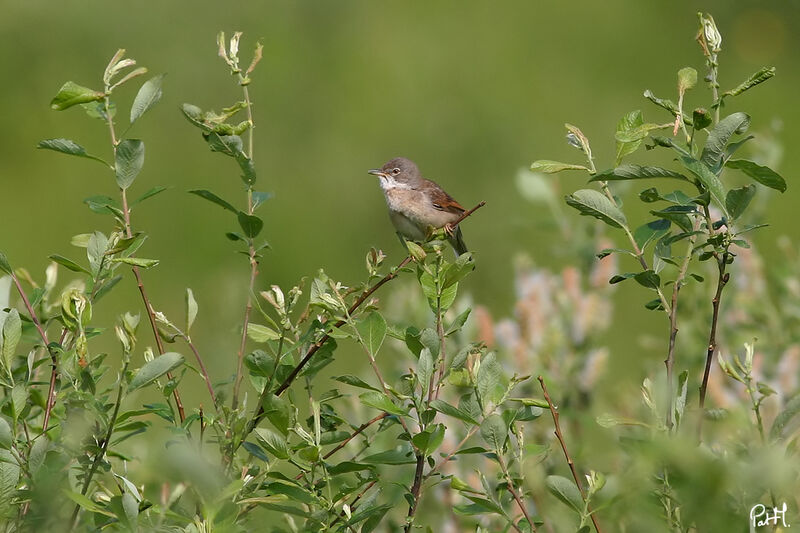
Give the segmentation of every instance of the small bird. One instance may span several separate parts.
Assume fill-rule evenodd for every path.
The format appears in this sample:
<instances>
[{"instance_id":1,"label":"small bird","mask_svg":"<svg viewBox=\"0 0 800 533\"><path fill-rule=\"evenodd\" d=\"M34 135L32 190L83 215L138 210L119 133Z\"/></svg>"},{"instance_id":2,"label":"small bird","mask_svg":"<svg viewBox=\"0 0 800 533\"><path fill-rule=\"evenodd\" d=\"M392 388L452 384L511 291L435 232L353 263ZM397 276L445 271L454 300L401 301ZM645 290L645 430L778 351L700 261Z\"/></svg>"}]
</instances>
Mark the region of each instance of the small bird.
<instances>
[{"instance_id":1,"label":"small bird","mask_svg":"<svg viewBox=\"0 0 800 533\"><path fill-rule=\"evenodd\" d=\"M389 210L390 219L401 237L416 241L424 241L429 237L432 231L443 228L448 235L448 240L453 247L457 256L468 251L463 239L460 227L452 228L451 224L457 221L466 210L436 183L421 176L420 172L416 164L407 158L399 157L389 161L379 169L370 169L368 173L378 176Z\"/></svg>"}]
</instances>

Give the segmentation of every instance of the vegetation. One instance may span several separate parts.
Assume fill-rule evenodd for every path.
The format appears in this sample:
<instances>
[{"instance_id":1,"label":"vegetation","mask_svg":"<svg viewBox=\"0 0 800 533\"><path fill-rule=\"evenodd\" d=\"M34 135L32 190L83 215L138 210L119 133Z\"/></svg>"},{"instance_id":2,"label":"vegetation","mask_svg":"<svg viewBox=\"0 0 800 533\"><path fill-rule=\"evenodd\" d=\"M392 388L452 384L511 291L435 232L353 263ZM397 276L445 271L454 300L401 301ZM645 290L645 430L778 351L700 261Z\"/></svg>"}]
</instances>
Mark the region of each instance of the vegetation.
<instances>
[{"instance_id":1,"label":"vegetation","mask_svg":"<svg viewBox=\"0 0 800 533\"><path fill-rule=\"evenodd\" d=\"M463 293L477 260L469 253L450 259L443 230L424 243L408 242L408 255L391 268L384 253L374 248L366 253L364 281L350 285L323 272L292 287L259 290L271 254L259 210L272 196L259 190L254 154L256 117L251 76L263 56L258 43L248 63L239 56L240 33L218 36L218 52L242 95L219 112L184 103L180 110L211 151L229 158L243 185L242 199L232 202L205 188L188 191L232 215L224 233L243 258L242 282L247 288L237 346L229 351L227 376L209 376L203 348L191 339L199 308L192 289L186 288L184 316L166 316L144 276L157 275L159 260L144 256L147 235L133 224L135 207L167 190L162 185L134 195L136 179L145 164L145 142L130 135L162 97L163 73L142 83L123 119L118 94L148 72L119 49L103 72L101 90L66 82L50 103L55 111L80 107L108 133L107 156L95 155L70 138L41 140L39 148L92 160L108 168L119 196L93 195L85 200L89 209L106 217L104 229L71 237L86 259L52 255L43 283L0 252L0 385L4 392L0 422L0 518L6 530L281 531L670 531L747 531L752 506L788 504L787 520L798 517L798 354L786 348L797 340L798 259L789 246L777 296L765 293L758 257L747 240L769 212L753 199L769 190L786 191L786 181L767 165L738 155L749 147L751 116L730 109L739 95L772 78L776 69L764 68L733 89L722 91L717 80L722 38L711 16L701 15L697 39L705 60L710 101L689 111L688 101L698 87L698 71L688 66L677 73L677 102L644 92L667 121L647 123L639 109L626 114L616 126L614 166L598 171L589 139L578 127L567 124L567 141L584 155L581 164L537 160L519 182L523 195L550 207L571 250L591 250L593 257L557 275L522 261L517 265L515 318L497 322ZM651 294L645 306L667 333L651 347L665 359L641 385L641 399L627 401L615 412L587 419L600 385L606 368L609 355L601 340L604 334L628 335L625 325L610 322L613 286L632 279ZM626 240L624 249L611 245L603 226L561 213L545 175L570 170L588 172L591 187L568 194L566 204L599 220ZM105 295L126 283L137 286L138 297L116 321L117 354L98 352ZM646 179L658 183L638 194L650 216L632 225L617 190ZM364 374L327 375L325 368L341 355L364 360ZM181 395L194 382L203 384L205 400L191 405ZM618 441L612 456L594 451L592 443L601 436ZM739 340L743 357L720 350L720 338ZM457 223L480 216L481 201ZM387 292L401 277L412 282L402 290ZM638 156L654 159L646 164L624 162ZM713 379L715 363L729 380ZM64 269L76 278L58 285Z\"/></svg>"}]
</instances>

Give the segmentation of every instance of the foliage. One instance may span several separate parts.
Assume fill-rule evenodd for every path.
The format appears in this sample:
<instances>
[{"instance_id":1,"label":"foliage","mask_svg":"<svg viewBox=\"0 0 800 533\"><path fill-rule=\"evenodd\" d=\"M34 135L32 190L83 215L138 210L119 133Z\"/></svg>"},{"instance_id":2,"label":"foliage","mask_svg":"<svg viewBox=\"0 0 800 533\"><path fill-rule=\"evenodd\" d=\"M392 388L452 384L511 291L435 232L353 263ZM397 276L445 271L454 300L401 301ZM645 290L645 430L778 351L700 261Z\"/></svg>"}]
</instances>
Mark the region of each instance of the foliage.
<instances>
[{"instance_id":1,"label":"foliage","mask_svg":"<svg viewBox=\"0 0 800 533\"><path fill-rule=\"evenodd\" d=\"M98 194L85 199L90 210L109 217L107 230L73 236L71 244L85 250L86 260L51 254L43 285L0 252L0 385L4 392L0 425L0 520L6 530L80 530L249 531L272 522L271 531L360 531L458 528L477 531L600 530L706 531L740 529L750 505L762 500L785 501L796 476L797 383L774 384L760 374L754 344L747 344L744 359L721 356L716 339L747 327L731 322L721 302L725 287L737 284L734 262L752 266L754 253L743 234L762 225L748 223L756 192L764 187L785 192L785 179L759 161L732 157L751 137L742 137L752 121L746 113L719 114L732 98L772 77L774 70L766 67L735 88L720 94L716 81L721 38L711 17L702 15L699 41L707 60L712 102L685 114L685 100L697 83L697 72L689 67L679 70L677 104L646 91L645 97L675 117L669 123L645 123L641 111L629 112L616 126L614 166L598 173L587 136L569 123L567 141L586 156L585 165L539 160L531 167L537 172L586 171L600 187L579 190L565 197L568 205L625 236L631 249L614 248L610 241L573 234L552 199L545 200L576 250L592 249L601 260L553 274L522 261L517 264L515 317L495 323L484 308L472 305L462 293L476 264L471 252L449 259L444 230L435 231L425 243L408 242L408 256L390 269L381 250L367 252L365 281L350 287L321 271L286 291L275 285L259 292L257 280L266 260L265 221L256 212L272 195L258 190L253 150L255 125L250 77L263 55L258 43L247 68L240 66L240 34L218 36L218 53L241 90L242 99L216 113L185 103L180 110L211 151L231 159L245 189L242 208L205 188L188 191L236 216L226 235L247 259L246 295L236 356L229 359L230 377L213 381L191 336L201 310L192 289L186 288L180 321L159 310L147 292L142 270L158 273L159 259L139 257L148 235L133 228L132 208L167 190L160 185L129 199L146 161L145 141L127 135L161 99L164 74L145 80L131 103L127 128L118 134L117 94L146 71L119 49L103 72L101 91L67 81L50 103L54 111L80 107L109 131L110 156L95 156L73 139L43 139L39 148L98 162L109 169L119 198ZM587 420L594 396L615 385L606 374L613 290L630 278L652 293L646 308L664 311L669 327L665 382L647 377L641 387L641 405L625 397L620 412ZM138 313L121 314L113 329L120 351L112 357L97 350L107 294L126 281L139 289ZM650 178L685 187L665 194L653 186L639 195L654 217L635 228L609 184ZM677 358L677 346L693 344L708 331L709 339L697 410L691 409L690 389L698 364ZM716 354L721 370L741 387L746 401L706 410L706 390L715 398L731 386L709 378L709 365ZM671 168L622 162L643 147L669 152L676 162ZM678 291L710 274L717 280L710 313L692 315L708 291ZM329 365L344 353L367 362L370 372L329 376ZM611 463L594 454L592 438L611 429L620 443ZM184 405L181 388L199 377L206 389L210 407ZM383 302L373 296L383 285L407 283ZM729 185L728 170L739 171L753 181L737 188ZM526 183L531 200L549 191L540 181ZM158 456L156 476L144 473L149 456ZM775 474L774 458L784 456L791 467ZM59 287L59 266L76 277ZM788 289L780 296L795 307L800 297ZM606 472L584 469L589 461L605 465ZM635 269L615 273L624 261L635 261ZM686 324L678 338L679 300ZM780 397L781 412L763 414ZM760 469L772 469L773 478L757 479ZM757 439L741 435L751 423ZM142 404L143 394L158 395L158 400ZM745 300L746 317L759 318ZM703 419L716 421L704 434ZM447 514L434 502L447 500ZM686 367L674 378L674 364Z\"/></svg>"}]
</instances>

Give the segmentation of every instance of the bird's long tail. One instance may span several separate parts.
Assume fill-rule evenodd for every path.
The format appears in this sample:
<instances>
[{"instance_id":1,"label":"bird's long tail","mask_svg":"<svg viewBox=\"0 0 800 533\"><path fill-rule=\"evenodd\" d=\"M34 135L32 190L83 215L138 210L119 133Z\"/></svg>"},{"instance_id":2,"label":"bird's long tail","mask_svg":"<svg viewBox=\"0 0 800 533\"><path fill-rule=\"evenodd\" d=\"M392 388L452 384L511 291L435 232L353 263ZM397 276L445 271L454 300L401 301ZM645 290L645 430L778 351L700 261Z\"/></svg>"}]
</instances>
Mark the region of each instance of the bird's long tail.
<instances>
[{"instance_id":1,"label":"bird's long tail","mask_svg":"<svg viewBox=\"0 0 800 533\"><path fill-rule=\"evenodd\" d=\"M466 253L468 250L463 238L462 232L460 227L456 227L454 231L452 236L448 238L449 242L453 247L457 256L461 254Z\"/></svg>"}]
</instances>

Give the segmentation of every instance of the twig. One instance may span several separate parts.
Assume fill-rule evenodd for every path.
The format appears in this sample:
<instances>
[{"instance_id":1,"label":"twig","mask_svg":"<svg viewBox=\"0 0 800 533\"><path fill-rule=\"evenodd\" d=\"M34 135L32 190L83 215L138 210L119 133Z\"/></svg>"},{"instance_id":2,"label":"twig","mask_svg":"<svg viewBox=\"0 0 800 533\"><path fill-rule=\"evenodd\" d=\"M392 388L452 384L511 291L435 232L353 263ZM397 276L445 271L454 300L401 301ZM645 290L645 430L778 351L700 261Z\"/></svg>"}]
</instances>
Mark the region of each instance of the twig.
<instances>
[{"instance_id":1,"label":"twig","mask_svg":"<svg viewBox=\"0 0 800 533\"><path fill-rule=\"evenodd\" d=\"M664 362L666 367L667 379L668 406L666 416L666 420L667 432L671 431L673 427L674 395L674 357L677 334L678 334L677 320L678 302L679 291L686 276L694 245L697 236L693 233L688 240L687 251L673 286L670 310L669 316L670 320L670 332L668 354ZM694 231L697 230L699 219L695 219Z\"/></svg>"},{"instance_id":2,"label":"twig","mask_svg":"<svg viewBox=\"0 0 800 533\"><path fill-rule=\"evenodd\" d=\"M56 380L57 378L57 359L56 354L50 344L45 330L42 325L16 275L12 270L10 275L31 318L51 358L52 366L49 386L46 404L44 414L42 434L44 434L48 428L50 415L54 402Z\"/></svg>"},{"instance_id":3,"label":"twig","mask_svg":"<svg viewBox=\"0 0 800 533\"><path fill-rule=\"evenodd\" d=\"M158 330L155 318L155 312L151 303L147 296L138 266L133 265L132 268L142 300L144 304L159 353L162 356L165 352ZM105 114L109 128L114 158L116 160L117 149L119 142L116 137L113 120L110 110L110 101L107 95L104 102L105 106ZM122 203L126 237L130 239L133 235L126 189L120 188ZM178 388L176 387L172 390L181 423L185 422L185 413ZM169 380L174 379L170 371L165 374Z\"/></svg>"},{"instance_id":4,"label":"twig","mask_svg":"<svg viewBox=\"0 0 800 533\"><path fill-rule=\"evenodd\" d=\"M361 433L367 428L373 424L386 418L390 414L384 412L358 427L354 432L338 445L323 456L324 461L342 449L353 439ZM295 479L300 479L303 475L302 471Z\"/></svg>"},{"instance_id":5,"label":"twig","mask_svg":"<svg viewBox=\"0 0 800 533\"><path fill-rule=\"evenodd\" d=\"M377 483L377 480L374 480L367 485L354 499L350 504L351 512L354 508L354 505L362 498L365 493ZM330 524L329 528L331 527L341 520L342 516L346 516L343 510L338 517Z\"/></svg>"},{"instance_id":6,"label":"twig","mask_svg":"<svg viewBox=\"0 0 800 533\"><path fill-rule=\"evenodd\" d=\"M416 466L414 480L410 490L412 497L412 502L409 506L409 509L404 530L407 533L409 532L413 524L414 517L418 507L422 483L425 460L425 455L420 453L416 457Z\"/></svg>"},{"instance_id":7,"label":"twig","mask_svg":"<svg viewBox=\"0 0 800 533\"><path fill-rule=\"evenodd\" d=\"M715 295L712 301L712 315L706 361L703 378L699 391L699 401L700 415L698 421L697 436L698 440L702 440L702 428L704 416L704 406L708 380L713 357L717 347L716 334L719 315L720 301L723 290L729 279L730 275L726 271L729 254L726 250L717 260L718 264L718 281Z\"/></svg>"},{"instance_id":8,"label":"twig","mask_svg":"<svg viewBox=\"0 0 800 533\"><path fill-rule=\"evenodd\" d=\"M216 411L220 415L220 407L218 404L209 375L206 369L198 350L188 334L181 331L177 328L175 328L179 336L183 338L193 353L200 368L201 374L207 386L207 389L211 398Z\"/></svg>"},{"instance_id":9,"label":"twig","mask_svg":"<svg viewBox=\"0 0 800 533\"><path fill-rule=\"evenodd\" d=\"M512 480L504 460L502 454L497 454L497 459L506 480L507 489L511 494L528 522L532 531L537 531L534 522L530 516L524 504L514 488ZM512 522L512 525L514 525L515 529L519 530L521 529Z\"/></svg>"},{"instance_id":10,"label":"twig","mask_svg":"<svg viewBox=\"0 0 800 533\"><path fill-rule=\"evenodd\" d=\"M248 327L253 305L252 302L252 295L258 271L258 262L256 258L255 249L251 241L249 247L250 269L250 277L244 316L242 334L239 348L237 356L237 372L232 395L232 410L238 408L238 400L241 383L243 377L242 368L246 345ZM248 191L248 214L252 214L252 200L251 191Z\"/></svg>"},{"instance_id":11,"label":"twig","mask_svg":"<svg viewBox=\"0 0 800 533\"><path fill-rule=\"evenodd\" d=\"M232 396L232 409L237 410L241 382L243 378L242 369L249 321L252 310L252 296L258 271L258 263L256 251L253 242L253 238L249 238L248 251L250 266L250 277L244 316L242 336L238 353L237 370ZM253 161L254 141L254 131L255 126L252 111L252 106L247 85L242 85L243 94L245 99L245 106L250 127L248 133L248 156L251 162ZM253 215L254 210L252 185L248 184L247 193L248 215ZM244 80L239 73L240 83Z\"/></svg>"},{"instance_id":12,"label":"twig","mask_svg":"<svg viewBox=\"0 0 800 533\"><path fill-rule=\"evenodd\" d=\"M545 384L544 378L540 375L538 378L554 422L555 434L560 444L571 472L574 480L585 502L585 493L581 482L574 465L573 461L568 452L561 430L559 422L559 414L550 397ZM601 533L595 515L587 503L587 510L590 514L590 517L597 533Z\"/></svg>"},{"instance_id":13,"label":"twig","mask_svg":"<svg viewBox=\"0 0 800 533\"><path fill-rule=\"evenodd\" d=\"M128 367L127 355L119 377L116 401L113 413L109 423L107 431L102 443L98 454L94 458L89 471L82 486L81 495L85 496L91 481L99 465L100 461L104 458L110 442L122 400L123 391L125 384L124 377ZM70 521L71 525L71 530L77 526L78 515L80 510L80 505L76 504Z\"/></svg>"},{"instance_id":14,"label":"twig","mask_svg":"<svg viewBox=\"0 0 800 533\"><path fill-rule=\"evenodd\" d=\"M442 467L457 453L470 437L476 433L480 426L475 425L469 430L467 434L457 446L446 456L437 464L430 470L426 477L429 477L436 472Z\"/></svg>"}]
</instances>

